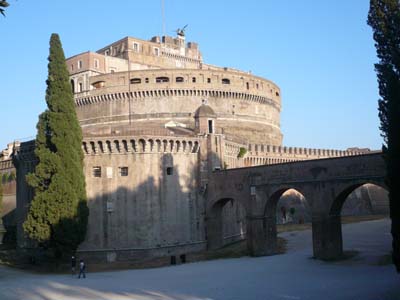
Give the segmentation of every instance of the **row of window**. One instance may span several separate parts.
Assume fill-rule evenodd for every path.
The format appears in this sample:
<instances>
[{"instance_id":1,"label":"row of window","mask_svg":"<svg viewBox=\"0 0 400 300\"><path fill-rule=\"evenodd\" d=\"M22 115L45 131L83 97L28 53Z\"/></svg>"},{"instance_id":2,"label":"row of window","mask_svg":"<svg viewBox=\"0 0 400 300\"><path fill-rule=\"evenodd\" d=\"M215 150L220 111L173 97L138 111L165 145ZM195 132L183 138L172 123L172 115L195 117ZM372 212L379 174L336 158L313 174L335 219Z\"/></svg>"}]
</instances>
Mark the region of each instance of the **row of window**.
<instances>
[{"instance_id":1,"label":"row of window","mask_svg":"<svg viewBox=\"0 0 400 300\"><path fill-rule=\"evenodd\" d=\"M102 167L100 166L94 166L92 169L92 173L93 177L97 177L98 178L102 177ZM122 177L128 176L129 172L128 171L128 167L124 166L122 167L118 167L118 175ZM112 169L111 167L107 167L106 170L106 177L108 178L112 178ZM167 167L165 170L167 175L172 175L173 173L173 167Z\"/></svg>"},{"instance_id":2,"label":"row of window","mask_svg":"<svg viewBox=\"0 0 400 300\"><path fill-rule=\"evenodd\" d=\"M168 77L163 76L159 77L156 77L155 82L158 83L166 83L170 82L170 78ZM130 80L131 85L132 84L140 84L142 83L142 79L140 78L134 78ZM176 77L175 80L176 83L182 83L184 82L184 78L182 77ZM221 81L222 84L230 84L230 79L226 78L223 78ZM196 83L197 80L196 77L191 77L192 83ZM149 78L145 78L145 83L149 83ZM207 83L211 83L211 78L207 78Z\"/></svg>"},{"instance_id":3,"label":"row of window","mask_svg":"<svg viewBox=\"0 0 400 300\"><path fill-rule=\"evenodd\" d=\"M113 56L117 55L118 50L118 46L116 47L110 47L110 49L105 50L104 54L107 56L111 55ZM133 42L133 46L132 47L134 52L140 52L141 50L141 46L139 43L135 42ZM156 56L160 56L160 49L156 47L153 47L153 54Z\"/></svg>"},{"instance_id":4,"label":"row of window","mask_svg":"<svg viewBox=\"0 0 400 300\"><path fill-rule=\"evenodd\" d=\"M94 177L102 177L102 168L99 166L94 166L92 169L93 178ZM125 177L123 176L128 176L128 167L124 167L118 167L118 172L119 176ZM108 178L112 178L112 168L108 167L110 168L107 168L107 176Z\"/></svg>"},{"instance_id":5,"label":"row of window","mask_svg":"<svg viewBox=\"0 0 400 300\"><path fill-rule=\"evenodd\" d=\"M83 61L81 60L80 59L77 63L77 70L82 69L83 67ZM98 59L94 59L94 63L93 64L94 68L98 69L100 65L99 61ZM72 64L70 65L71 71L74 71L74 64Z\"/></svg>"}]
</instances>

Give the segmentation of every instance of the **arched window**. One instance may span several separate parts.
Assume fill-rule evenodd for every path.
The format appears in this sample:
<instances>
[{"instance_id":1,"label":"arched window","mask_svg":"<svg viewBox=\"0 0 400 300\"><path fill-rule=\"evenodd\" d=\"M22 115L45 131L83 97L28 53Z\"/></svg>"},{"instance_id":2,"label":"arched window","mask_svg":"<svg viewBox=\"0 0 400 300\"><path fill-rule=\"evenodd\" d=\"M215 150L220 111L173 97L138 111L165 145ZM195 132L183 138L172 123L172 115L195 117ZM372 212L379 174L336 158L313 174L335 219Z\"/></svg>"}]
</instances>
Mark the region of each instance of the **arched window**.
<instances>
[{"instance_id":1,"label":"arched window","mask_svg":"<svg viewBox=\"0 0 400 300\"><path fill-rule=\"evenodd\" d=\"M181 83L184 82L184 78L182 77L176 77L176 81L177 83Z\"/></svg>"},{"instance_id":2,"label":"arched window","mask_svg":"<svg viewBox=\"0 0 400 300\"><path fill-rule=\"evenodd\" d=\"M222 80L222 84L230 84L230 80L226 78L223 78Z\"/></svg>"},{"instance_id":3,"label":"arched window","mask_svg":"<svg viewBox=\"0 0 400 300\"><path fill-rule=\"evenodd\" d=\"M158 83L162 83L169 82L169 78L167 77L156 77L156 82Z\"/></svg>"},{"instance_id":4,"label":"arched window","mask_svg":"<svg viewBox=\"0 0 400 300\"><path fill-rule=\"evenodd\" d=\"M91 85L95 88L100 88L104 87L105 82L103 81L98 81L96 82L95 82Z\"/></svg>"},{"instance_id":5,"label":"arched window","mask_svg":"<svg viewBox=\"0 0 400 300\"><path fill-rule=\"evenodd\" d=\"M133 84L140 84L141 82L141 78L134 78L130 80L130 83Z\"/></svg>"},{"instance_id":6,"label":"arched window","mask_svg":"<svg viewBox=\"0 0 400 300\"><path fill-rule=\"evenodd\" d=\"M73 79L71 79L71 87L73 94L75 91L75 83Z\"/></svg>"}]
</instances>

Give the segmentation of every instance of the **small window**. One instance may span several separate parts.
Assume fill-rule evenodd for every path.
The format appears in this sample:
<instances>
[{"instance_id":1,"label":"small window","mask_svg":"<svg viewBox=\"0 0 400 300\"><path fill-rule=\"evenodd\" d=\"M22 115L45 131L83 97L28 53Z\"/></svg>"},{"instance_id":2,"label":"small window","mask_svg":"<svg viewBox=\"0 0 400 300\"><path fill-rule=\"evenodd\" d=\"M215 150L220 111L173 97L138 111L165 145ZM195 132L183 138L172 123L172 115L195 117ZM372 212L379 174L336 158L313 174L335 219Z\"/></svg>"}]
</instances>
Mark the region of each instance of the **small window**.
<instances>
[{"instance_id":1,"label":"small window","mask_svg":"<svg viewBox=\"0 0 400 300\"><path fill-rule=\"evenodd\" d=\"M97 89L97 88L101 88L104 87L105 83L104 81L96 81L98 82L94 82L92 85L93 87Z\"/></svg>"},{"instance_id":2,"label":"small window","mask_svg":"<svg viewBox=\"0 0 400 300\"><path fill-rule=\"evenodd\" d=\"M208 131L210 134L213 133L213 120L208 120Z\"/></svg>"},{"instance_id":3,"label":"small window","mask_svg":"<svg viewBox=\"0 0 400 300\"><path fill-rule=\"evenodd\" d=\"M115 72L115 68L110 68L110 73L114 73Z\"/></svg>"},{"instance_id":4,"label":"small window","mask_svg":"<svg viewBox=\"0 0 400 300\"><path fill-rule=\"evenodd\" d=\"M156 80L157 83L162 83L169 82L169 78L167 77L157 77Z\"/></svg>"},{"instance_id":5,"label":"small window","mask_svg":"<svg viewBox=\"0 0 400 300\"><path fill-rule=\"evenodd\" d=\"M249 89L249 82L246 82L246 87L248 91Z\"/></svg>"},{"instance_id":6,"label":"small window","mask_svg":"<svg viewBox=\"0 0 400 300\"><path fill-rule=\"evenodd\" d=\"M109 50L106 50L104 53L105 56L108 56L109 54Z\"/></svg>"},{"instance_id":7,"label":"small window","mask_svg":"<svg viewBox=\"0 0 400 300\"><path fill-rule=\"evenodd\" d=\"M78 92L83 92L83 83L79 82L81 83L78 84L79 88Z\"/></svg>"},{"instance_id":8,"label":"small window","mask_svg":"<svg viewBox=\"0 0 400 300\"><path fill-rule=\"evenodd\" d=\"M99 68L99 60L98 59L94 59L94 68L97 68L95 69Z\"/></svg>"},{"instance_id":9,"label":"small window","mask_svg":"<svg viewBox=\"0 0 400 300\"><path fill-rule=\"evenodd\" d=\"M230 80L226 78L223 78L222 80L222 84L230 84Z\"/></svg>"},{"instance_id":10,"label":"small window","mask_svg":"<svg viewBox=\"0 0 400 300\"><path fill-rule=\"evenodd\" d=\"M196 77L192 77L192 83L196 83Z\"/></svg>"},{"instance_id":11,"label":"small window","mask_svg":"<svg viewBox=\"0 0 400 300\"><path fill-rule=\"evenodd\" d=\"M130 83L133 84L140 84L141 82L141 78L134 78L130 80Z\"/></svg>"},{"instance_id":12,"label":"small window","mask_svg":"<svg viewBox=\"0 0 400 300\"><path fill-rule=\"evenodd\" d=\"M74 69L73 63L70 67L71 71L75 70Z\"/></svg>"},{"instance_id":13,"label":"small window","mask_svg":"<svg viewBox=\"0 0 400 300\"><path fill-rule=\"evenodd\" d=\"M181 83L184 82L184 78L182 77L176 77L176 81L177 83Z\"/></svg>"},{"instance_id":14,"label":"small window","mask_svg":"<svg viewBox=\"0 0 400 300\"><path fill-rule=\"evenodd\" d=\"M101 168L100 166L96 166L94 167L93 168L93 176L96 177L101 177Z\"/></svg>"},{"instance_id":15,"label":"small window","mask_svg":"<svg viewBox=\"0 0 400 300\"><path fill-rule=\"evenodd\" d=\"M154 48L154 54L155 56L159 56L159 48Z\"/></svg>"},{"instance_id":16,"label":"small window","mask_svg":"<svg viewBox=\"0 0 400 300\"><path fill-rule=\"evenodd\" d=\"M145 83L149 83L149 78L145 78Z\"/></svg>"},{"instance_id":17,"label":"small window","mask_svg":"<svg viewBox=\"0 0 400 300\"><path fill-rule=\"evenodd\" d=\"M211 78L207 78L207 83L211 83Z\"/></svg>"},{"instance_id":18,"label":"small window","mask_svg":"<svg viewBox=\"0 0 400 300\"><path fill-rule=\"evenodd\" d=\"M256 89L259 89L259 84L257 82L256 86Z\"/></svg>"},{"instance_id":19,"label":"small window","mask_svg":"<svg viewBox=\"0 0 400 300\"><path fill-rule=\"evenodd\" d=\"M119 175L122 176L128 176L128 167L119 167Z\"/></svg>"},{"instance_id":20,"label":"small window","mask_svg":"<svg viewBox=\"0 0 400 300\"><path fill-rule=\"evenodd\" d=\"M81 69L83 65L82 61L80 59L78 62L78 69Z\"/></svg>"},{"instance_id":21,"label":"small window","mask_svg":"<svg viewBox=\"0 0 400 300\"><path fill-rule=\"evenodd\" d=\"M173 173L173 167L167 167L166 170L167 175L172 175Z\"/></svg>"},{"instance_id":22,"label":"small window","mask_svg":"<svg viewBox=\"0 0 400 300\"><path fill-rule=\"evenodd\" d=\"M139 44L135 42L133 44L133 49L135 52L139 52Z\"/></svg>"},{"instance_id":23,"label":"small window","mask_svg":"<svg viewBox=\"0 0 400 300\"><path fill-rule=\"evenodd\" d=\"M277 95L275 96L279 96L279 92L274 93Z\"/></svg>"}]
</instances>

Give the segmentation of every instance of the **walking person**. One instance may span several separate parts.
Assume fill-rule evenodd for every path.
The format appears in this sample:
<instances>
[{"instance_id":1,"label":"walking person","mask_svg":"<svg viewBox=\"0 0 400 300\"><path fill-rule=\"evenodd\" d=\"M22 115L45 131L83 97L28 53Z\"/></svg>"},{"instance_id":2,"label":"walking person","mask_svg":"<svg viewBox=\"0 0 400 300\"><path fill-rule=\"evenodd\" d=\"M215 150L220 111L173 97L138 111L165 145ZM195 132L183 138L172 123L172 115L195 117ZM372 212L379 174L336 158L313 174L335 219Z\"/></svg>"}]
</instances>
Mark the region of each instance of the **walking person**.
<instances>
[{"instance_id":1,"label":"walking person","mask_svg":"<svg viewBox=\"0 0 400 300\"><path fill-rule=\"evenodd\" d=\"M72 275L75 275L76 273L76 257L73 255L72 254L71 261L71 269Z\"/></svg>"},{"instance_id":2,"label":"walking person","mask_svg":"<svg viewBox=\"0 0 400 300\"><path fill-rule=\"evenodd\" d=\"M86 266L83 260L81 258L79 265L79 272L78 279L79 277L80 279L82 274L83 278L86 278L85 272Z\"/></svg>"}]
</instances>

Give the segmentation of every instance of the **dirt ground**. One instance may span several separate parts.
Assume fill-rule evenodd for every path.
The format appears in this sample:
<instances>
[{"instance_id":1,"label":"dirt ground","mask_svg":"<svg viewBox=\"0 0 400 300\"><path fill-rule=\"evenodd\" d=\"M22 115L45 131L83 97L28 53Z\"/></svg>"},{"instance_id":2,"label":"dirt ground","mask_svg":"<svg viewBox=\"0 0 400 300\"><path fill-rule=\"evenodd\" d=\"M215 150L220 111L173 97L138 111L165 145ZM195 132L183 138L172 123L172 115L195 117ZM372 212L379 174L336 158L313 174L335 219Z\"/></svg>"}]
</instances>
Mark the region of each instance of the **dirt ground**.
<instances>
[{"instance_id":1,"label":"dirt ground","mask_svg":"<svg viewBox=\"0 0 400 300\"><path fill-rule=\"evenodd\" d=\"M69 262L65 263L57 263L49 259L47 263L40 262L32 263L28 261L26 257L20 257L14 249L3 245L0 249L0 264L37 273L56 273L63 274L70 273L70 266ZM128 261L108 263L90 263L87 267L89 272L97 272L118 270L137 269L153 268L170 265L171 261L171 257L160 257L138 261ZM236 258L248 255L246 245L246 241L242 240L225 246L216 250L204 251L193 253L186 254L186 263L225 258ZM277 229L278 233L306 230L311 229L311 222L304 224L291 224L277 225ZM381 219L385 217L381 215L369 215L367 216L348 216L342 217L342 224L355 223L364 221ZM286 239L278 237L278 255L286 252ZM176 264L182 264L180 257L176 257Z\"/></svg>"}]
</instances>

